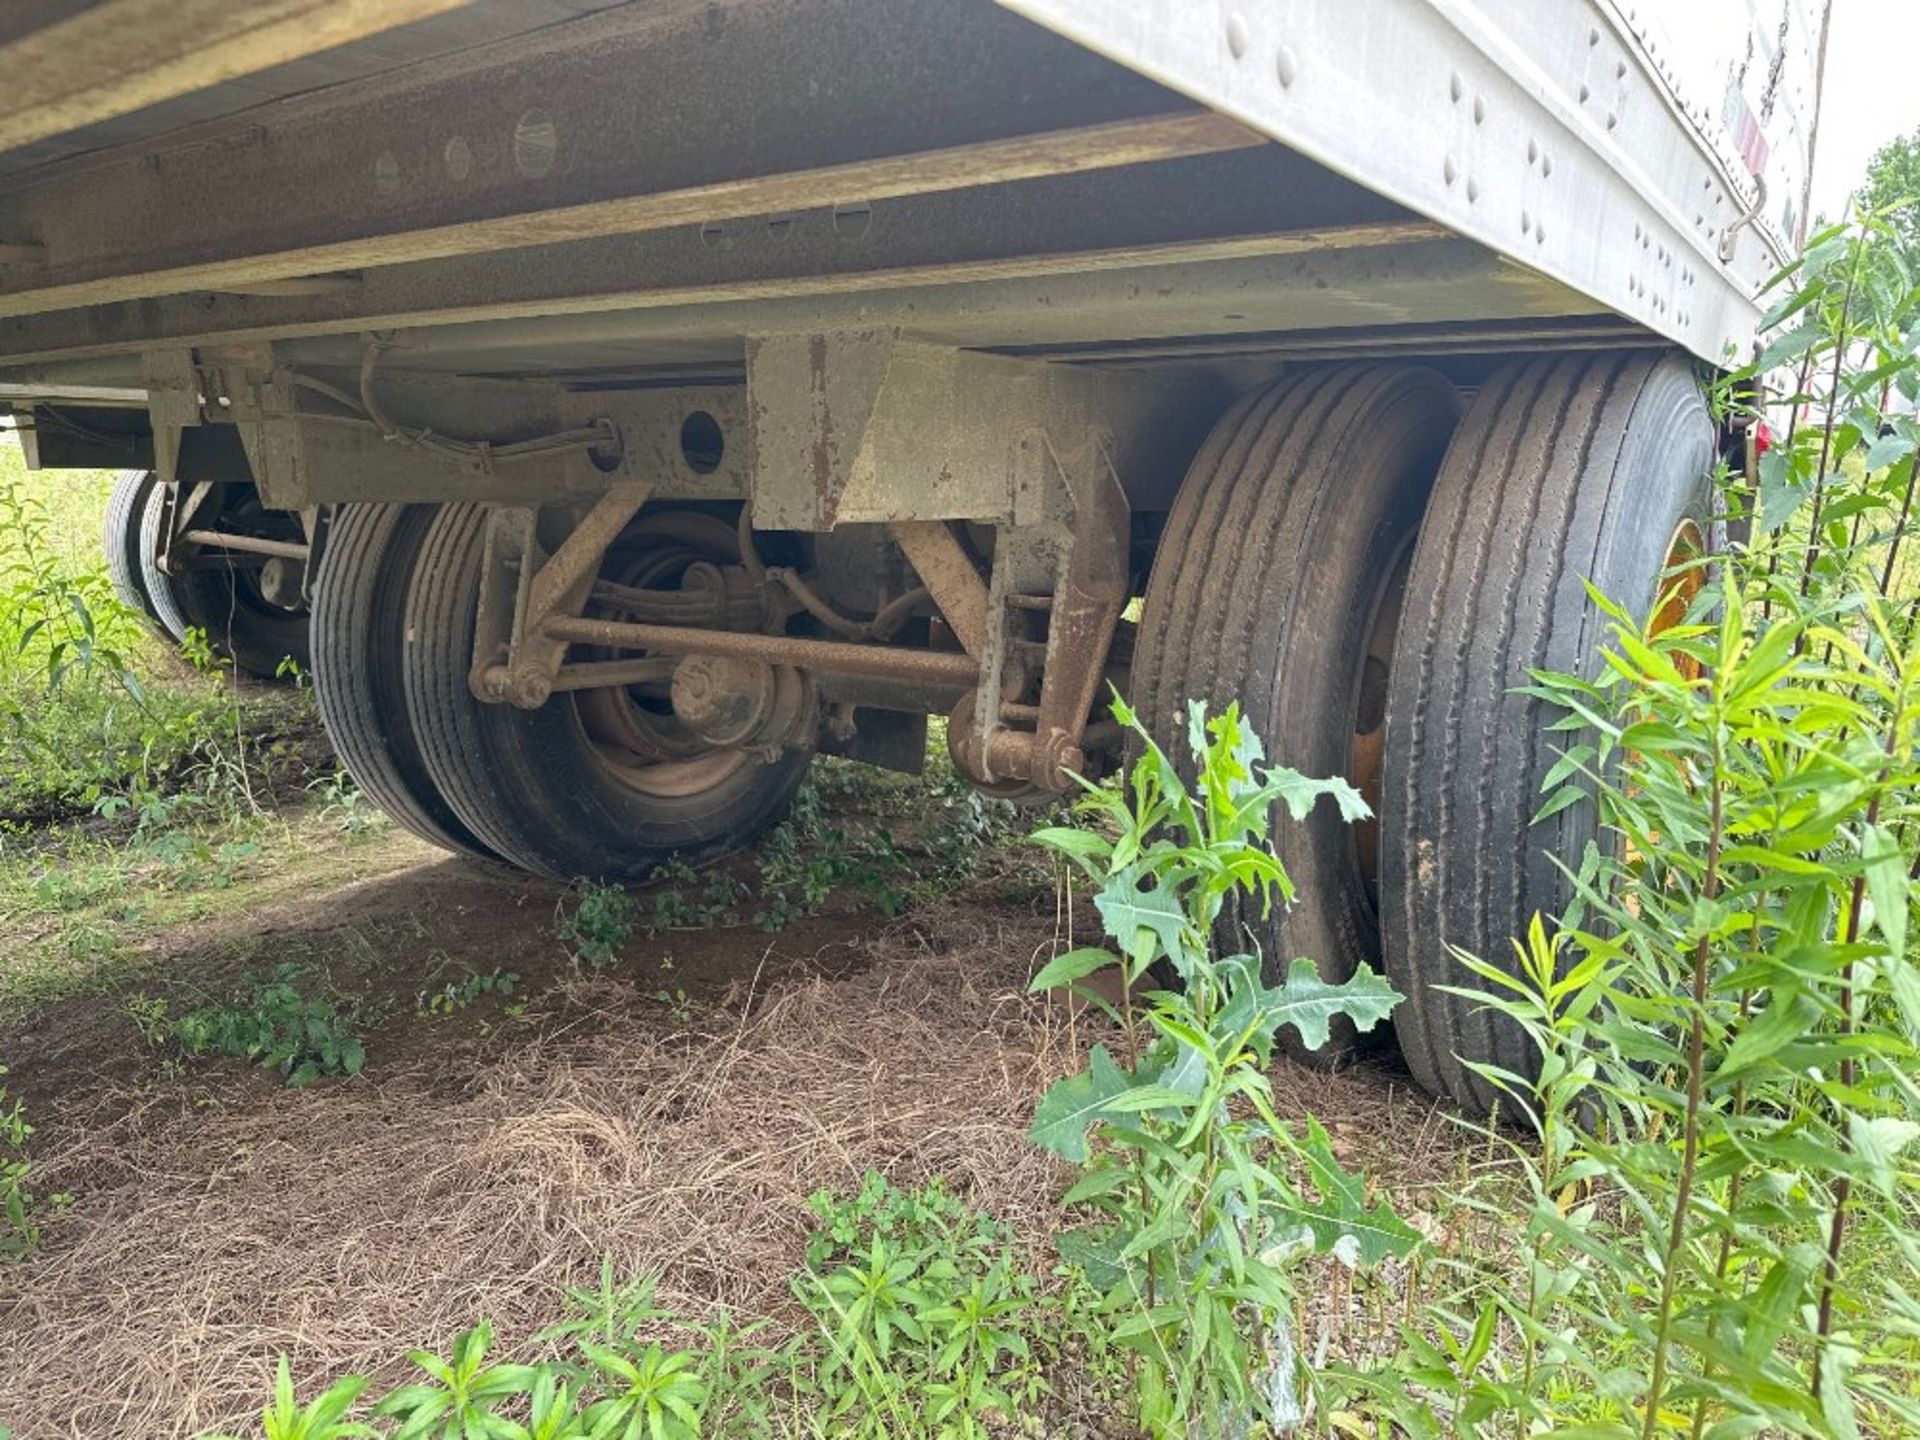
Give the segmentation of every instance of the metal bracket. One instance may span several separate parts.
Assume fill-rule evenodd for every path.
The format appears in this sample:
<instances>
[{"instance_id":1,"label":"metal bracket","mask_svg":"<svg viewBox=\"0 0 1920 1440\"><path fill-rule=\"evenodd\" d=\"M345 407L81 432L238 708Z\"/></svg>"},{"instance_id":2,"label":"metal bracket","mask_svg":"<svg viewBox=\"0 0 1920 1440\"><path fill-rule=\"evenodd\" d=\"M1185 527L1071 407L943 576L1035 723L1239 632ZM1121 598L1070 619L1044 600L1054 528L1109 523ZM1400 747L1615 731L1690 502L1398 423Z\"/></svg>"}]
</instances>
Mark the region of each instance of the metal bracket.
<instances>
[{"instance_id":1,"label":"metal bracket","mask_svg":"<svg viewBox=\"0 0 1920 1440\"><path fill-rule=\"evenodd\" d=\"M499 508L489 514L485 537L470 687L477 698L489 703L505 701L523 708L537 708L549 699L570 641L550 635L547 622L560 617L580 617L605 552L652 495L652 483L636 482L612 486L600 497L550 557L544 554L536 534L538 511L528 507Z\"/></svg>"},{"instance_id":2,"label":"metal bracket","mask_svg":"<svg viewBox=\"0 0 1920 1440\"><path fill-rule=\"evenodd\" d=\"M984 663L989 633L991 605L988 589L947 521L896 521L889 529L967 654Z\"/></svg>"},{"instance_id":3,"label":"metal bracket","mask_svg":"<svg viewBox=\"0 0 1920 1440\"><path fill-rule=\"evenodd\" d=\"M186 553L202 543L198 536L209 532L196 530L195 523L214 489L214 482L200 481L189 487L176 482L167 482L163 494L163 511L159 528L160 548L156 563L162 573L176 574L176 562L186 558Z\"/></svg>"},{"instance_id":4,"label":"metal bracket","mask_svg":"<svg viewBox=\"0 0 1920 1440\"><path fill-rule=\"evenodd\" d=\"M1045 473L1047 488L1067 496L1072 512L1068 523L1034 531L1002 530L989 611L994 621L980 652L981 682L950 717L950 742L960 765L974 780L992 787L1062 793L1087 766L1084 741L1128 588L1130 508L1111 457L1109 436L1095 429L1080 448L1063 455L1045 433L1023 435L1018 449ZM1019 652L1033 644L1008 633L1023 613L1044 610L1048 620L1037 705L1021 705L1008 698L1023 688L1026 659ZM1019 580L1038 555L1051 552L1054 582L1049 596L1030 592Z\"/></svg>"}]
</instances>

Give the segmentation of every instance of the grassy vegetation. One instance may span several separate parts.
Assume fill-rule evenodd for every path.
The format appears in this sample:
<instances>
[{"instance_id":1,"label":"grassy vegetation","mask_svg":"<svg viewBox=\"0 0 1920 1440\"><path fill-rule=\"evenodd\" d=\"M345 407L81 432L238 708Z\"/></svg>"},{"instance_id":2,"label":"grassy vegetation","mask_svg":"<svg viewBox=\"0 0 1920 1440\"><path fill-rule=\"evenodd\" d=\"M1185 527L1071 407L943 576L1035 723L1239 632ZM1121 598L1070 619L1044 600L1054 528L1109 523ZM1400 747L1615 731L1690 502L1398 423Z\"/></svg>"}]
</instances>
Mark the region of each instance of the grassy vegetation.
<instances>
[{"instance_id":1,"label":"grassy vegetation","mask_svg":"<svg viewBox=\"0 0 1920 1440\"><path fill-rule=\"evenodd\" d=\"M21 450L10 438L0 439L0 828L77 814L118 793L167 789L198 779L209 795L237 787L245 793L261 782L264 739L302 724L308 709L303 697L263 686L238 692L214 667L195 668L114 595L106 570L100 532L111 472L27 472Z\"/></svg>"}]
</instances>

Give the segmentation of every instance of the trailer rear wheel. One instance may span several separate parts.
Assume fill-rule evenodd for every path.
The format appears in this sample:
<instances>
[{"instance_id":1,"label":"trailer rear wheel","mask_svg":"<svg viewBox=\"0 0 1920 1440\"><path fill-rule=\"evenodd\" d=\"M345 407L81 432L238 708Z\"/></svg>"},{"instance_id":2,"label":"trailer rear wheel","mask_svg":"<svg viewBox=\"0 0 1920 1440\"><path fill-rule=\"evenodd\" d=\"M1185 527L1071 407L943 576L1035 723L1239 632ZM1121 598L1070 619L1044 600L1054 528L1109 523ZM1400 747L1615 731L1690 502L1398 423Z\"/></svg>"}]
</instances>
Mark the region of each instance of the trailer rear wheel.
<instances>
[{"instance_id":1,"label":"trailer rear wheel","mask_svg":"<svg viewBox=\"0 0 1920 1440\"><path fill-rule=\"evenodd\" d=\"M179 600L185 579L160 570L158 563L162 531L166 516L167 487L156 479L142 502L138 522L138 540L134 559L141 589L162 631L176 644L184 640L190 625Z\"/></svg>"},{"instance_id":2,"label":"trailer rear wheel","mask_svg":"<svg viewBox=\"0 0 1920 1440\"><path fill-rule=\"evenodd\" d=\"M103 522L103 544L110 582L117 597L128 609L142 616L154 630L164 634L166 628L145 585L142 561L143 523L147 506L159 482L152 471L132 470L120 472L111 486Z\"/></svg>"},{"instance_id":3,"label":"trailer rear wheel","mask_svg":"<svg viewBox=\"0 0 1920 1440\"><path fill-rule=\"evenodd\" d=\"M1389 695L1382 873L1388 970L1405 996L1394 1024L1405 1060L1424 1087L1481 1112L1493 1108L1499 1091L1469 1063L1491 1064L1525 1076L1537 1070L1537 1054L1518 1026L1444 987L1481 985L1450 947L1505 964L1534 912L1555 918L1571 896L1556 859L1575 866L1597 832L1592 805L1576 805L1532 825L1557 748L1545 702L1515 692L1533 670L1590 671L1604 636L1605 617L1586 595L1585 582L1642 615L1652 612L1667 565L1708 533L1712 432L1698 382L1684 357L1611 354L1532 359L1497 371L1479 392L1446 452L1413 561Z\"/></svg>"},{"instance_id":4,"label":"trailer rear wheel","mask_svg":"<svg viewBox=\"0 0 1920 1440\"><path fill-rule=\"evenodd\" d=\"M495 852L523 868L558 879L581 877L636 878L672 856L694 861L744 846L779 818L807 770L811 752L786 748L769 758L754 751L707 745L680 728L665 697L638 688L556 693L538 709L480 703L468 689L487 512L474 505L450 505L441 511L426 535L407 603L406 689L409 709L427 767L455 813ZM643 515L610 555L622 583L668 589L696 562L732 563L738 558L733 526L708 515L660 509Z\"/></svg>"},{"instance_id":5,"label":"trailer rear wheel","mask_svg":"<svg viewBox=\"0 0 1920 1440\"><path fill-rule=\"evenodd\" d=\"M357 504L340 507L334 517L316 581L311 628L314 690L327 732L339 759L359 787L395 821L419 837L448 851L492 859L492 855L441 795L429 771L409 715L404 684L405 604L415 565L437 506Z\"/></svg>"},{"instance_id":6,"label":"trailer rear wheel","mask_svg":"<svg viewBox=\"0 0 1920 1440\"><path fill-rule=\"evenodd\" d=\"M257 571L242 559L169 574L158 566L170 487L156 480L147 498L141 518L137 559L143 589L163 630L179 643L191 628L203 630L212 652L258 680L281 679L283 661L290 658L303 669L310 663L307 607L277 605L262 592ZM297 520L263 509L251 484L220 486L221 493L209 502L221 526L274 532L279 539L301 538Z\"/></svg>"},{"instance_id":7,"label":"trailer rear wheel","mask_svg":"<svg viewBox=\"0 0 1920 1440\"><path fill-rule=\"evenodd\" d=\"M1151 733L1187 770L1186 705L1198 699L1216 713L1236 698L1272 761L1315 776L1345 775L1373 802L1378 795L1386 678L1406 567L1431 482L1460 408L1452 385L1435 371L1383 364L1332 369L1284 380L1243 400L1218 423L1187 474L1164 534L1146 593L1134 675L1135 701ZM1224 913L1222 943L1231 949L1257 947L1271 973L1303 955L1336 980L1380 959L1373 825L1347 825L1327 801L1298 823L1276 806L1273 843L1298 888L1297 902L1263 917L1248 907ZM1351 1031L1335 1037L1333 1050L1352 1043Z\"/></svg>"},{"instance_id":8,"label":"trailer rear wheel","mask_svg":"<svg viewBox=\"0 0 1920 1440\"><path fill-rule=\"evenodd\" d=\"M280 678L287 659L304 669L311 663L307 604L284 605L272 597L261 583L262 569L256 560L233 554L222 561L218 552L201 552L215 563L179 575L175 592L182 614L190 625L202 628L215 652L231 660L237 669L262 680ZM221 485L213 503L219 528L296 542L305 537L296 517L264 508L253 485Z\"/></svg>"}]
</instances>

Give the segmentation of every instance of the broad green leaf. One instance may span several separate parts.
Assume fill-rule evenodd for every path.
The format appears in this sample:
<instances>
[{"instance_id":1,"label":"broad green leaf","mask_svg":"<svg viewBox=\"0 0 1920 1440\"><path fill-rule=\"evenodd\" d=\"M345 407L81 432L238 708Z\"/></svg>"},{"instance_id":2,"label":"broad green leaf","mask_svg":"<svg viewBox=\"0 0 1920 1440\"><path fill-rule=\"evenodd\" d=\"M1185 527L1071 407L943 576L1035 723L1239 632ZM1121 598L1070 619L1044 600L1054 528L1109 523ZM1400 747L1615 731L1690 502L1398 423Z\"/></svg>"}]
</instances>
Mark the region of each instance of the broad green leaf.
<instances>
[{"instance_id":1,"label":"broad green leaf","mask_svg":"<svg viewBox=\"0 0 1920 1440\"><path fill-rule=\"evenodd\" d=\"M1085 1164L1090 1155L1086 1132L1100 1118L1108 1103L1131 1088L1133 1079L1116 1064L1104 1046L1096 1045L1090 1053L1088 1069L1056 1082L1041 1099L1028 1133L1031 1140L1042 1148L1074 1164Z\"/></svg>"},{"instance_id":2,"label":"broad green leaf","mask_svg":"<svg viewBox=\"0 0 1920 1440\"><path fill-rule=\"evenodd\" d=\"M1758 469L1758 490L1759 526L1763 533L1770 534L1780 529L1813 491L1794 474L1784 449L1775 448L1760 458Z\"/></svg>"},{"instance_id":3,"label":"broad green leaf","mask_svg":"<svg viewBox=\"0 0 1920 1440\"><path fill-rule=\"evenodd\" d=\"M1356 788L1342 777L1314 779L1284 767L1277 767L1268 772L1267 779L1277 798L1282 801L1295 821L1304 820L1320 797L1331 796L1335 801L1342 819L1350 823L1371 818L1372 811Z\"/></svg>"},{"instance_id":4,"label":"broad green leaf","mask_svg":"<svg viewBox=\"0 0 1920 1440\"><path fill-rule=\"evenodd\" d=\"M1345 1240L1360 1264L1370 1266L1387 1258L1408 1255L1420 1242L1420 1236L1394 1213L1385 1200L1367 1206L1364 1181L1343 1168L1334 1154L1328 1134L1316 1119L1308 1116L1306 1140L1292 1142L1295 1153L1304 1162L1319 1199L1315 1203L1296 1193L1275 1206L1281 1218L1292 1218L1307 1226L1317 1252L1330 1253Z\"/></svg>"},{"instance_id":5,"label":"broad green leaf","mask_svg":"<svg viewBox=\"0 0 1920 1440\"><path fill-rule=\"evenodd\" d=\"M1170 1046L1173 1052L1153 1079L1155 1083L1188 1097L1200 1095L1207 1083L1208 1069L1206 1057L1193 1043L1169 1037L1159 1042L1159 1052L1164 1054L1164 1047Z\"/></svg>"},{"instance_id":6,"label":"broad green leaf","mask_svg":"<svg viewBox=\"0 0 1920 1440\"><path fill-rule=\"evenodd\" d=\"M1798 1310L1810 1276L1824 1257L1816 1245L1793 1246L1787 1254L1775 1263L1749 1298L1745 1307L1747 1318L1742 1348L1748 1364L1758 1364L1766 1359L1784 1336Z\"/></svg>"},{"instance_id":7,"label":"broad green leaf","mask_svg":"<svg viewBox=\"0 0 1920 1440\"><path fill-rule=\"evenodd\" d=\"M1032 832L1029 838L1032 842L1078 859L1091 859L1105 855L1111 847L1109 841L1103 836L1091 830L1067 827L1045 827Z\"/></svg>"},{"instance_id":8,"label":"broad green leaf","mask_svg":"<svg viewBox=\"0 0 1920 1440\"><path fill-rule=\"evenodd\" d=\"M1221 1017L1221 1028L1230 1033L1251 1032L1251 1041L1265 1058L1270 1058L1271 1040L1281 1025L1292 1025L1306 1048L1315 1050L1328 1042L1332 1020L1343 1016L1364 1033L1386 1019L1402 997L1383 976L1362 964L1347 981L1336 983L1322 979L1312 959L1294 959L1280 987L1265 986L1251 964L1239 967L1239 979L1229 979L1230 995Z\"/></svg>"},{"instance_id":9,"label":"broad green leaf","mask_svg":"<svg viewBox=\"0 0 1920 1440\"><path fill-rule=\"evenodd\" d=\"M1888 957L1884 962L1890 989L1900 1013L1911 1043L1920 1044L1920 969L1903 955Z\"/></svg>"},{"instance_id":10,"label":"broad green leaf","mask_svg":"<svg viewBox=\"0 0 1920 1440\"><path fill-rule=\"evenodd\" d=\"M1117 958L1109 951L1096 947L1084 947L1063 953L1052 960L1035 975L1028 987L1030 992L1037 993L1064 986L1117 963Z\"/></svg>"},{"instance_id":11,"label":"broad green leaf","mask_svg":"<svg viewBox=\"0 0 1920 1440\"><path fill-rule=\"evenodd\" d=\"M1765 1004L1739 1030L1714 1072L1716 1082L1724 1082L1769 1058L1788 1045L1808 1034L1818 1022L1818 1008L1801 991L1777 988L1768 996Z\"/></svg>"},{"instance_id":12,"label":"broad green leaf","mask_svg":"<svg viewBox=\"0 0 1920 1440\"><path fill-rule=\"evenodd\" d=\"M1864 463L1867 471L1874 472L1887 468L1914 451L1915 447L1914 441L1897 433L1891 433L1877 438L1867 450Z\"/></svg>"},{"instance_id":13,"label":"broad green leaf","mask_svg":"<svg viewBox=\"0 0 1920 1440\"><path fill-rule=\"evenodd\" d=\"M1195 1097L1188 1092L1151 1083L1133 1086L1107 1101L1103 1107L1104 1113L1125 1114L1165 1110L1183 1110L1193 1105Z\"/></svg>"},{"instance_id":14,"label":"broad green leaf","mask_svg":"<svg viewBox=\"0 0 1920 1440\"><path fill-rule=\"evenodd\" d=\"M1094 900L1109 936L1136 962L1149 962L1160 955L1179 958L1190 945L1190 922L1178 896L1165 886L1142 890L1138 868L1131 868L1112 877Z\"/></svg>"},{"instance_id":15,"label":"broad green leaf","mask_svg":"<svg viewBox=\"0 0 1920 1440\"><path fill-rule=\"evenodd\" d=\"M1106 1195L1129 1189L1136 1184L1134 1176L1128 1171L1114 1165L1090 1170L1063 1194L1059 1202L1064 1209Z\"/></svg>"},{"instance_id":16,"label":"broad green leaf","mask_svg":"<svg viewBox=\"0 0 1920 1440\"><path fill-rule=\"evenodd\" d=\"M1120 1257L1127 1244L1127 1235L1116 1226L1104 1225L1095 1227L1078 1227L1060 1231L1054 1237L1054 1244L1063 1263L1079 1268L1096 1289L1107 1293L1126 1283L1138 1268L1122 1261Z\"/></svg>"},{"instance_id":17,"label":"broad green leaf","mask_svg":"<svg viewBox=\"0 0 1920 1440\"><path fill-rule=\"evenodd\" d=\"M1755 371L1762 376L1773 369L1799 359L1820 344L1827 334L1825 327L1815 319L1775 337L1767 343L1754 365Z\"/></svg>"}]
</instances>

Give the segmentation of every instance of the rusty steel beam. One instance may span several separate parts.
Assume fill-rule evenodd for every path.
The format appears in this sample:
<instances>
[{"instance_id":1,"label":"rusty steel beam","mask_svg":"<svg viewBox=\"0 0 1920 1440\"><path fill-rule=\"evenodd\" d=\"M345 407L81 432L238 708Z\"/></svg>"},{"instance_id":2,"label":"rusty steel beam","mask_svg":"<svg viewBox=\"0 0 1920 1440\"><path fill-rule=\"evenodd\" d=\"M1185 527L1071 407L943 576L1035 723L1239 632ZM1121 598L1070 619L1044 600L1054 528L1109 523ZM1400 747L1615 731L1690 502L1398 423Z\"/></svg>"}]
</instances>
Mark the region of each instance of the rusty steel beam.
<instances>
[{"instance_id":1,"label":"rusty steel beam","mask_svg":"<svg viewBox=\"0 0 1920 1440\"><path fill-rule=\"evenodd\" d=\"M554 675L550 688L553 693L591 689L619 688L648 683L663 683L669 681L681 657L647 657L632 660L589 662L561 666Z\"/></svg>"},{"instance_id":2,"label":"rusty steel beam","mask_svg":"<svg viewBox=\"0 0 1920 1440\"><path fill-rule=\"evenodd\" d=\"M1254 134L980 0L910 8L881 0L738 0L689 12L619 9L406 70L267 105L176 138L46 168L0 192L0 243L44 245L44 265L0 275L0 313L15 313L280 279L930 191L1256 144Z\"/></svg>"},{"instance_id":3,"label":"rusty steel beam","mask_svg":"<svg viewBox=\"0 0 1920 1440\"><path fill-rule=\"evenodd\" d=\"M635 649L671 655L708 655L790 665L826 673L885 680L920 681L932 686L971 687L978 682L979 667L971 657L956 653L795 637L555 616L545 622L544 633L556 640L607 647Z\"/></svg>"},{"instance_id":4,"label":"rusty steel beam","mask_svg":"<svg viewBox=\"0 0 1920 1440\"><path fill-rule=\"evenodd\" d=\"M52 22L0 39L0 151L15 148L451 10L468 0L164 0L67 0L55 6Z\"/></svg>"}]
</instances>

